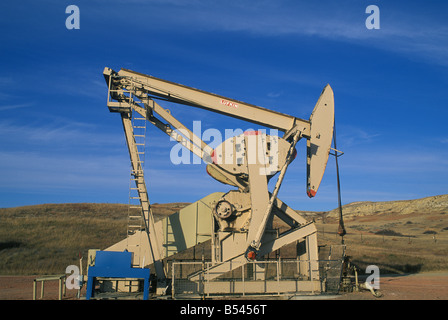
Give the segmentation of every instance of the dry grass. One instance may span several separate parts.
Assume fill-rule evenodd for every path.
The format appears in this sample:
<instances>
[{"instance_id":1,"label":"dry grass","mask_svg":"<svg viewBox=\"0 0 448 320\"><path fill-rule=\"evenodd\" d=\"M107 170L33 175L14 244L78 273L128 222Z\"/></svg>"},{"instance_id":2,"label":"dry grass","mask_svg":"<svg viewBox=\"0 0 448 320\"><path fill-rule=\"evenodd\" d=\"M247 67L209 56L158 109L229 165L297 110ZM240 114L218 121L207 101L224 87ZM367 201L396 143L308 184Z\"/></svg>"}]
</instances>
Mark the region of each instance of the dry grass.
<instances>
[{"instance_id":1,"label":"dry grass","mask_svg":"<svg viewBox=\"0 0 448 320\"><path fill-rule=\"evenodd\" d=\"M126 231L127 206L94 204L49 204L45 205L0 209L1 226L0 231L0 266L1 274L17 275L26 274L52 274L65 273L65 267L71 264L77 264L79 253L86 256L87 250L93 247L98 248L104 247L123 237Z\"/></svg>"},{"instance_id":2,"label":"dry grass","mask_svg":"<svg viewBox=\"0 0 448 320\"><path fill-rule=\"evenodd\" d=\"M34 206L0 209L0 275L63 274L69 264L78 264L79 252L86 258L88 249L103 249L123 239L126 235L127 215L128 206L123 204L48 204ZM427 271L448 270L448 215L446 209L439 212L406 214L390 212L383 214L347 217L345 223L347 234L344 238L348 253L354 263L364 270L367 265L377 265L383 274L390 273L403 273ZM321 246L341 243L341 238L336 234L337 221L333 218L320 214L315 215L318 231L318 241ZM178 204L154 204L152 208L157 219L174 212L185 206L185 202ZM199 259L204 251L207 257L209 250L199 247L194 250L190 249L178 258L190 259L194 256ZM296 251L293 244L281 249L278 253L284 258L293 257Z\"/></svg>"},{"instance_id":3,"label":"dry grass","mask_svg":"<svg viewBox=\"0 0 448 320\"><path fill-rule=\"evenodd\" d=\"M384 220L379 217L370 220L358 218L344 222L347 233L344 237L344 242L347 247L347 253L351 258L352 262L357 265L363 270L369 265L377 265L383 274L394 273L410 273L432 271L443 271L448 270L448 232L441 227L447 222L444 217L439 214L439 219L434 219L432 224L409 223L411 217L397 215L395 219ZM319 241L320 245L341 244L341 237L336 233L338 225L335 221L323 224L321 220L318 224ZM435 229L434 233L428 234L424 232L428 228ZM416 221L422 221L426 218L421 216L412 220Z\"/></svg>"},{"instance_id":4,"label":"dry grass","mask_svg":"<svg viewBox=\"0 0 448 320\"><path fill-rule=\"evenodd\" d=\"M79 254L86 258L88 249L103 249L126 237L127 215L128 206L123 204L45 204L33 206L0 209L0 274L5 275L61 274L65 272L65 268L71 264L79 264ZM186 204L172 204L167 206L159 205L152 206L154 213L162 216L176 211Z\"/></svg>"}]
</instances>

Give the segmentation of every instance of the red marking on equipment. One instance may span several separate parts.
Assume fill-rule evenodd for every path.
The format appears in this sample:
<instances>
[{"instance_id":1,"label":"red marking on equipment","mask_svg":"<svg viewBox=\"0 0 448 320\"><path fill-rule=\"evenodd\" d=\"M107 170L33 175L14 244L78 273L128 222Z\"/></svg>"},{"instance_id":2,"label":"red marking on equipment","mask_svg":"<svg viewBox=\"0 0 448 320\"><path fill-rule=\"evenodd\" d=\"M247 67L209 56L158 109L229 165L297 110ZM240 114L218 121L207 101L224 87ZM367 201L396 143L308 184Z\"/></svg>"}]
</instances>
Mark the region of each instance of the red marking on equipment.
<instances>
[{"instance_id":1,"label":"red marking on equipment","mask_svg":"<svg viewBox=\"0 0 448 320\"><path fill-rule=\"evenodd\" d=\"M255 131L254 130L250 131L246 131L245 130L244 135L248 136L246 135L259 135L263 132L259 131Z\"/></svg>"},{"instance_id":2,"label":"red marking on equipment","mask_svg":"<svg viewBox=\"0 0 448 320\"><path fill-rule=\"evenodd\" d=\"M227 106L231 107L238 108L238 104L235 103L224 99L221 99L220 103Z\"/></svg>"},{"instance_id":3,"label":"red marking on equipment","mask_svg":"<svg viewBox=\"0 0 448 320\"><path fill-rule=\"evenodd\" d=\"M256 253L253 251L249 251L247 255L247 258L251 260L255 260L256 256Z\"/></svg>"},{"instance_id":4,"label":"red marking on equipment","mask_svg":"<svg viewBox=\"0 0 448 320\"><path fill-rule=\"evenodd\" d=\"M212 162L215 164L217 164L215 150L213 150L211 154Z\"/></svg>"},{"instance_id":5,"label":"red marking on equipment","mask_svg":"<svg viewBox=\"0 0 448 320\"><path fill-rule=\"evenodd\" d=\"M316 191L315 191L311 189L310 189L307 191L307 195L311 198L315 196L316 195Z\"/></svg>"}]
</instances>

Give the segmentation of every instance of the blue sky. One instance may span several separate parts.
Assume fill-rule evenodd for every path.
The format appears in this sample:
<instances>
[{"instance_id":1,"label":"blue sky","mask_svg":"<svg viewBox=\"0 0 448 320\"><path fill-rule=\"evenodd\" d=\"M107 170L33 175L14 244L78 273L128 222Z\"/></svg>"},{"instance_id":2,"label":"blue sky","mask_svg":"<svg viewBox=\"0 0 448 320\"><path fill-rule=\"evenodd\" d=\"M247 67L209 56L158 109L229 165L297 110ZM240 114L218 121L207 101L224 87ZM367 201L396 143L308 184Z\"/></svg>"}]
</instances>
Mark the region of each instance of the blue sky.
<instances>
[{"instance_id":1,"label":"blue sky","mask_svg":"<svg viewBox=\"0 0 448 320\"><path fill-rule=\"evenodd\" d=\"M126 68L307 119L324 86L329 83L334 90L338 149L345 151L339 162L343 202L402 200L448 193L448 132L447 128L448 44L447 1L390 1L368 0L338 1L278 1L132 0L48 1L2 1L0 5L0 208L43 203L89 202L128 203L129 159L119 116L109 112L106 106L107 90L102 74L104 67ZM228 191L228 187L210 178L206 173L204 164L176 166L170 162L169 153L175 142L154 127L149 127L146 154L146 178L151 202L193 202L215 191ZM319 193L311 200L306 195L305 140L297 145L298 156L289 169L278 197L295 209L310 210L329 210L338 206L334 160L331 156ZM201 120L203 130L210 128L260 128L250 124L192 108L160 103L191 128L194 120ZM65 26L67 5L76 4L80 10L80 30L68 30ZM380 9L380 30L370 30L365 27L367 5L374 4Z\"/></svg>"}]
</instances>

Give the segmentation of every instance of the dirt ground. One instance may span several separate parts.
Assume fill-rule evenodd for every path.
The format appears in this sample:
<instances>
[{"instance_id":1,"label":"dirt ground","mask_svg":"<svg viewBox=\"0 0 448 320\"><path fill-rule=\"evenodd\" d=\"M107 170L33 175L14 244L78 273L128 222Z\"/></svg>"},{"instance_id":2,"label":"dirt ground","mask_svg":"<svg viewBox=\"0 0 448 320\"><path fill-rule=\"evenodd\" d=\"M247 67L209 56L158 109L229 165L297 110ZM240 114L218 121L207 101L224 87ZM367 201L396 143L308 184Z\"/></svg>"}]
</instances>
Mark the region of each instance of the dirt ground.
<instances>
[{"instance_id":1,"label":"dirt ground","mask_svg":"<svg viewBox=\"0 0 448 320\"><path fill-rule=\"evenodd\" d=\"M337 300L448 300L448 272L442 272L438 273L426 273L402 275L396 275L382 276L380 279L380 288L379 292L383 295L379 298L375 297L368 291L344 293L331 297L325 297ZM0 300L33 300L33 282L36 276L0 276ZM37 300L58 300L58 281L50 281L45 283L43 299L40 298L41 290L41 286L38 282L36 292ZM66 290L66 294L62 300L77 300L77 290ZM80 295L85 296L85 285Z\"/></svg>"},{"instance_id":2,"label":"dirt ground","mask_svg":"<svg viewBox=\"0 0 448 320\"><path fill-rule=\"evenodd\" d=\"M382 276L380 279L380 287L379 292L382 296L378 298L374 297L369 291L356 292L338 295L336 299L343 300L448 300L448 272L436 272L432 273L425 273L401 275L396 275Z\"/></svg>"},{"instance_id":3,"label":"dirt ground","mask_svg":"<svg viewBox=\"0 0 448 320\"><path fill-rule=\"evenodd\" d=\"M336 299L341 300L448 300L448 272L436 272L432 273L424 273L401 275L393 275L381 276L380 281L380 289L378 290L381 295L379 298L373 296L370 292L365 290L361 292L344 293L339 295Z\"/></svg>"},{"instance_id":4,"label":"dirt ground","mask_svg":"<svg viewBox=\"0 0 448 320\"><path fill-rule=\"evenodd\" d=\"M33 300L33 283L37 276L0 276L0 300ZM46 281L44 285L44 292L43 299L41 299L41 282L38 282L36 288L36 300L59 300L59 281L50 280L52 281ZM63 300L75 300L77 295L77 290L66 290Z\"/></svg>"}]
</instances>

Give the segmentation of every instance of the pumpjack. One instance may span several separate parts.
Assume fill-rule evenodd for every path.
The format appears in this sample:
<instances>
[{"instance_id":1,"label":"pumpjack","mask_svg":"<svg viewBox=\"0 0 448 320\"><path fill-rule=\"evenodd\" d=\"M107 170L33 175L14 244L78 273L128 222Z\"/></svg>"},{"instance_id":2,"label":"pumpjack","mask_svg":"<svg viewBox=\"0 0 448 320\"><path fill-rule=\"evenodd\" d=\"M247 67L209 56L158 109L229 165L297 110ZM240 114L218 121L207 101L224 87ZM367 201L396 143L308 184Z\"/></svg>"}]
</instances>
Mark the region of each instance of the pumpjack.
<instances>
[{"instance_id":1,"label":"pumpjack","mask_svg":"<svg viewBox=\"0 0 448 320\"><path fill-rule=\"evenodd\" d=\"M106 66L103 73L108 89L107 105L110 111L120 114L131 161L131 175L138 202L136 220L143 221L143 225L130 231L126 239L106 249L113 251L127 250L133 252L133 266L153 265L157 280L161 287L170 279L163 259L206 240L211 240L211 264L205 269L190 275L190 281L212 280L242 265L255 261L262 261L267 254L293 242L302 243L301 259L308 261L307 277L318 291L319 275L317 233L316 224L295 211L277 197L288 167L296 157L296 145L302 139L306 139L306 193L310 198L315 196L322 180L332 146L334 123L334 94L329 84L325 86L308 120L303 119L226 97L126 69L117 72ZM139 137L145 136L135 132L140 126L134 124L135 119L150 123L181 144L206 163L206 171L212 178L232 188L227 192L215 192L192 204L195 210L185 210L156 222L153 215L144 176ZM248 131L229 138L213 149L172 115L170 111L161 106L157 101L197 108L246 121L253 124L276 130L283 135L271 135L261 131ZM281 233L275 231L272 224L275 216L287 225L287 230ZM274 178L278 179L272 191L268 191L268 182Z\"/></svg>"}]
</instances>

